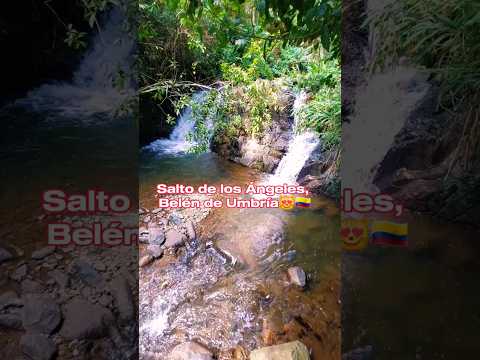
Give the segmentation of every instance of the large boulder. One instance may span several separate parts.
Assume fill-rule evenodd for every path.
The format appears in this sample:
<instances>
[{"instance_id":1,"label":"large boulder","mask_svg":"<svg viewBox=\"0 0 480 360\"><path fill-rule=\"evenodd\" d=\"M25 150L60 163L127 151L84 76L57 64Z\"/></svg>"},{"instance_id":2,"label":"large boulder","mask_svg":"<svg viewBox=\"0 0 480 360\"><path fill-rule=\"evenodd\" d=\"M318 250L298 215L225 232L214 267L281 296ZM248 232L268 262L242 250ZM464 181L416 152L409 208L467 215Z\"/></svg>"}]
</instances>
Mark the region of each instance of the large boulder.
<instances>
[{"instance_id":1,"label":"large boulder","mask_svg":"<svg viewBox=\"0 0 480 360\"><path fill-rule=\"evenodd\" d=\"M252 351L250 355L250 360L310 360L309 352L306 346L302 343L298 341L294 341L287 343L283 344L259 349Z\"/></svg>"}]
</instances>

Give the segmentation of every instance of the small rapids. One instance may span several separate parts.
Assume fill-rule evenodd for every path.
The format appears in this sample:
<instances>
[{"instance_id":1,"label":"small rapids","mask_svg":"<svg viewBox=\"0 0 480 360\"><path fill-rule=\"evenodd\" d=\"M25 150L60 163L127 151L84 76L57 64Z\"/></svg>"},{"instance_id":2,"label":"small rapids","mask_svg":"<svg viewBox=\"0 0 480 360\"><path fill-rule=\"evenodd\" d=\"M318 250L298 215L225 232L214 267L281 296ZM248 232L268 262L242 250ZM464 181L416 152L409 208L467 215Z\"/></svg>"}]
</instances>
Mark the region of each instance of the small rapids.
<instances>
[{"instance_id":1,"label":"small rapids","mask_svg":"<svg viewBox=\"0 0 480 360\"><path fill-rule=\"evenodd\" d=\"M135 84L130 72L133 65L133 52L135 48L135 38L125 30L126 25L125 14L115 6L110 12L104 25L98 34L93 38L91 47L81 62L74 74L71 82L47 83L29 92L25 98L17 100L14 105L21 106L39 112L53 110L67 117L73 118L80 117L86 119L100 113L109 114L114 114L119 111L128 99L135 94Z\"/></svg>"},{"instance_id":2,"label":"small rapids","mask_svg":"<svg viewBox=\"0 0 480 360\"><path fill-rule=\"evenodd\" d=\"M140 329L140 354L151 352L167 354L173 344L183 340L183 336L191 337L213 349L226 349L233 348L240 343L254 347L258 344L255 337L260 325L256 322L259 303L255 295L256 281L242 275L232 273L233 269L226 266L225 262L213 248L199 250L190 249L178 262L163 269L151 272L141 280L140 293L140 315L142 319Z\"/></svg>"}]
</instances>

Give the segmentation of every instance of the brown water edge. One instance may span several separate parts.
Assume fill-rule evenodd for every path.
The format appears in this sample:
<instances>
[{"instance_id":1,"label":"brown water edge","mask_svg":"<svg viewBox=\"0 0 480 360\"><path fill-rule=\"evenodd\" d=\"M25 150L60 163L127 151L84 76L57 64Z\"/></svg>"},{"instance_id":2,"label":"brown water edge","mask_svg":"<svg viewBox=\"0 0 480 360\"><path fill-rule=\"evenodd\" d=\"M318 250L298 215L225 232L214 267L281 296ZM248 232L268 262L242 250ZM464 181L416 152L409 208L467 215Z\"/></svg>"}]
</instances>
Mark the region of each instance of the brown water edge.
<instances>
[{"instance_id":1,"label":"brown water edge","mask_svg":"<svg viewBox=\"0 0 480 360\"><path fill-rule=\"evenodd\" d=\"M140 302L152 308L158 299L179 294L177 288L189 287L191 292L186 294L178 309L198 316L203 308L202 317L212 325L188 327L182 322L184 315L178 312L173 314L171 321L178 324L167 337L171 337L156 348L150 346L150 355L143 354L145 359L152 357L163 359L175 345L185 340L195 340L209 347L220 360L245 359L246 354L255 348L297 340L304 342L312 351L312 359L340 359L340 276L339 263L327 266L321 265L321 277L312 276L305 290L290 284L286 271L290 265L281 255L293 250L295 244L285 239L288 222L296 215L276 209L230 209L222 208L211 211L197 226L200 251L192 263L199 261L206 273L212 272L215 279L199 284L180 284L185 278L173 278L171 270L184 261L187 250L181 249L175 254L167 254L149 267L140 269ZM203 259L209 242L235 256L241 265L239 270L230 270L224 273L219 270L212 271L208 267L213 266ZM236 321L233 311L244 311L246 316L254 316L252 328L246 329L243 338L235 343L228 339L228 330L235 331L236 324L224 324L229 321ZM327 199L315 198L312 211L323 212L329 219L338 216L338 209ZM192 209L174 211L180 213L188 212L187 218L192 217ZM223 305L215 301L217 294L224 298ZM156 203L142 198L142 205ZM167 218L173 210L167 210L163 217ZM146 249L141 244L140 257ZM142 327L142 309L140 309L140 322ZM186 301L196 305L182 305ZM308 222L300 223L308 228ZM314 268L316 264L310 264L309 269ZM193 274L197 270L193 264ZM214 299L214 304L210 302L209 298Z\"/></svg>"}]
</instances>

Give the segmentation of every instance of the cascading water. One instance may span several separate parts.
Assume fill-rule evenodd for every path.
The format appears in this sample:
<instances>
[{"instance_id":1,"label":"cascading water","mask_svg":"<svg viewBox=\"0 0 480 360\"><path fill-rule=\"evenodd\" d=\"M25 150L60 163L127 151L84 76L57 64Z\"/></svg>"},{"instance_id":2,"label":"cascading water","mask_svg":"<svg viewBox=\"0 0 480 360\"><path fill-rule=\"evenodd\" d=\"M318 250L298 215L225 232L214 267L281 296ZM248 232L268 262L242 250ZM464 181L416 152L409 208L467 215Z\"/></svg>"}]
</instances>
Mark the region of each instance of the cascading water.
<instances>
[{"instance_id":1,"label":"cascading water","mask_svg":"<svg viewBox=\"0 0 480 360\"><path fill-rule=\"evenodd\" d=\"M274 185L287 184L295 184L298 176L307 161L320 143L318 136L314 132L307 130L302 131L300 128L301 127L299 113L302 108L305 104L307 99L307 95L304 91L296 95L293 108L294 123L293 130L293 136L289 144L287 152L280 162L273 176L268 181L269 183Z\"/></svg>"},{"instance_id":2,"label":"cascading water","mask_svg":"<svg viewBox=\"0 0 480 360\"><path fill-rule=\"evenodd\" d=\"M193 110L191 106L188 106L182 113L178 119L176 125L168 139L159 139L144 147L144 149L156 152L162 154L184 154L194 146L197 144L188 137L194 129L195 123L193 116ZM198 104L203 102L207 93L206 91L200 91L193 94L192 98L193 102Z\"/></svg>"},{"instance_id":3,"label":"cascading water","mask_svg":"<svg viewBox=\"0 0 480 360\"><path fill-rule=\"evenodd\" d=\"M93 40L91 48L84 57L75 73L71 82L51 83L43 85L29 92L25 98L16 101L15 105L27 107L37 111L55 110L69 117L80 117L85 118L96 113L115 113L129 97L135 94L135 84L131 72L133 57L131 56L135 46L134 37L125 30L125 15L118 7L114 7L110 12L107 20L100 31Z\"/></svg>"},{"instance_id":4,"label":"cascading water","mask_svg":"<svg viewBox=\"0 0 480 360\"><path fill-rule=\"evenodd\" d=\"M389 73L375 74L359 92L356 101L355 116L352 122L344 124L342 128L342 140L343 148L341 176L343 189L352 189L357 193L367 192L372 193L378 192L373 180L376 173L376 169L392 145L396 136L405 124L406 120L416 105L426 94L430 86L426 79L426 75L413 68L400 67ZM373 103L371 99L377 99Z\"/></svg>"}]
</instances>

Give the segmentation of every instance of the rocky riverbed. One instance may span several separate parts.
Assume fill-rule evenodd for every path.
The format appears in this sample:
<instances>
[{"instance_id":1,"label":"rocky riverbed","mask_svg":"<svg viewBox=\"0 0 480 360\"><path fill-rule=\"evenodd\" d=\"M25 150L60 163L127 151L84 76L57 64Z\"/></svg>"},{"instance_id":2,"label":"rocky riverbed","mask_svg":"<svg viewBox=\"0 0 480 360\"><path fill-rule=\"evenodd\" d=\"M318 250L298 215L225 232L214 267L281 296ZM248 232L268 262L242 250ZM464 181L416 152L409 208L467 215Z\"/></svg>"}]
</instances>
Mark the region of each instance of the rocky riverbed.
<instances>
[{"instance_id":1,"label":"rocky riverbed","mask_svg":"<svg viewBox=\"0 0 480 360\"><path fill-rule=\"evenodd\" d=\"M286 247L285 230L287 215L281 211L277 213L247 209L152 209L140 208L140 280L139 312L140 326L140 358L145 359L220 359L227 360L250 359L270 359L275 354L274 359L334 359L340 356L340 338L339 273L332 270L319 284L301 267L293 265L296 249ZM206 196L196 194L191 200ZM280 348L274 346L280 344L287 344ZM297 347L306 351L298 351Z\"/></svg>"},{"instance_id":2,"label":"rocky riverbed","mask_svg":"<svg viewBox=\"0 0 480 360\"><path fill-rule=\"evenodd\" d=\"M137 356L138 347L136 336L138 331L137 312L137 247L119 247L111 248L71 246L58 247L29 245L20 247L11 243L0 246L1 287L0 296L0 345L6 358L23 358L35 360L96 358L101 359L129 359ZM95 221L108 221L103 218L64 217L62 221L73 224L77 226ZM42 216L37 222L44 223L53 220Z\"/></svg>"}]
</instances>

